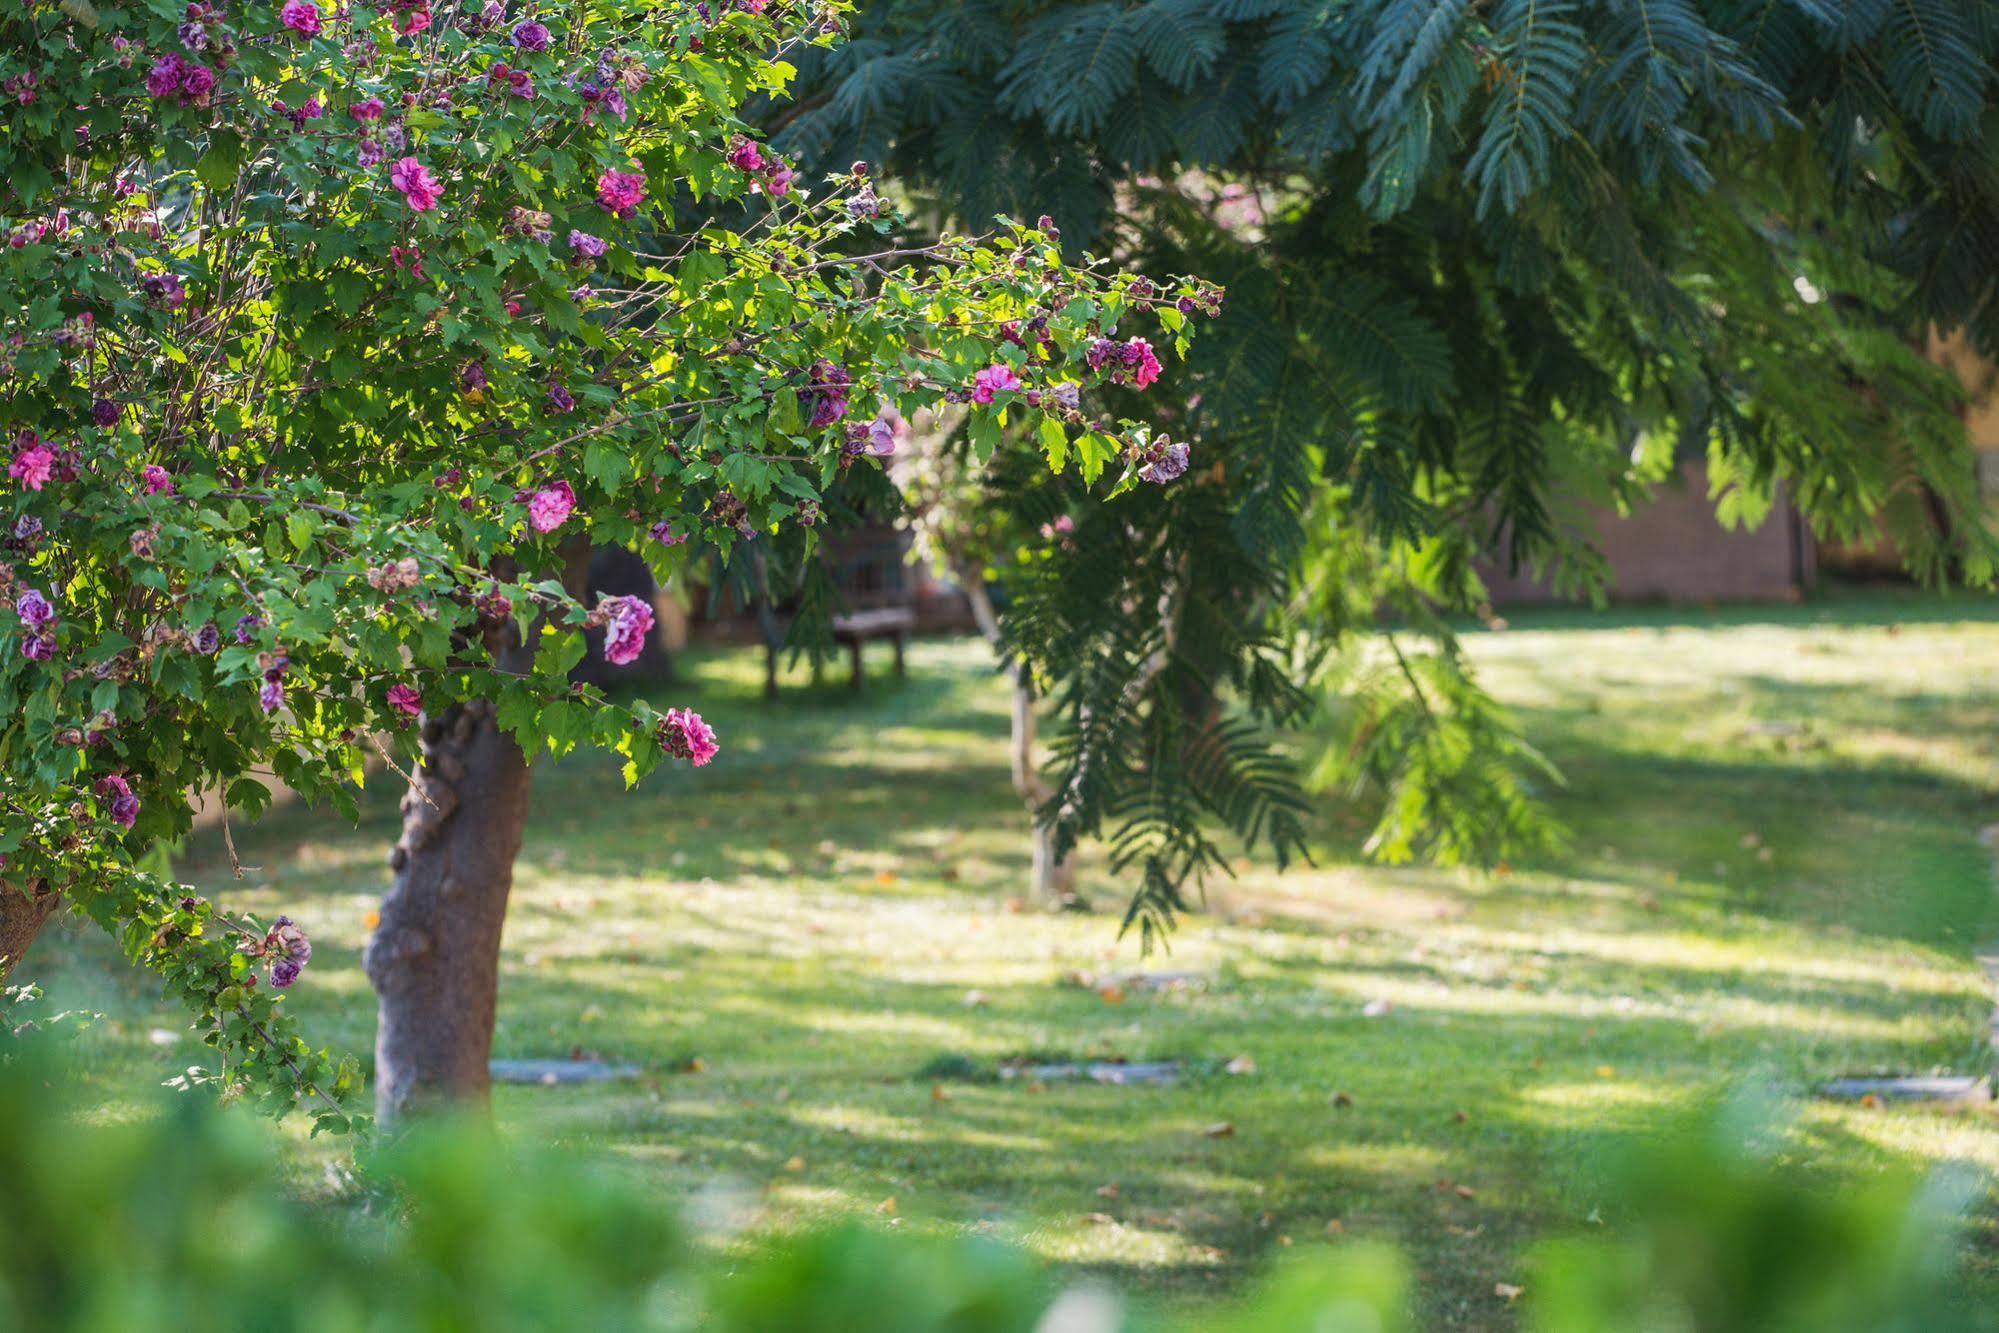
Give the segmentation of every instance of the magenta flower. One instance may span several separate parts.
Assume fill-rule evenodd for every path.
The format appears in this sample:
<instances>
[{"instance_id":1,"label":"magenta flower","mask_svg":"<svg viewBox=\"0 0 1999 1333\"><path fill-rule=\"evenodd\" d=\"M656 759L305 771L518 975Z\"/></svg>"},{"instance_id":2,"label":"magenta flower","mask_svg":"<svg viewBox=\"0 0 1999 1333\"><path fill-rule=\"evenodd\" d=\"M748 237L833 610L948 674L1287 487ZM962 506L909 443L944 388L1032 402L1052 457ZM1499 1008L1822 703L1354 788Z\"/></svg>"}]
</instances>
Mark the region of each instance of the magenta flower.
<instances>
[{"instance_id":1,"label":"magenta flower","mask_svg":"<svg viewBox=\"0 0 1999 1333\"><path fill-rule=\"evenodd\" d=\"M28 435L29 445L18 449L8 467L8 475L21 482L24 489L38 491L47 483L53 473L57 455L49 446Z\"/></svg>"},{"instance_id":2,"label":"magenta flower","mask_svg":"<svg viewBox=\"0 0 1999 1333\"><path fill-rule=\"evenodd\" d=\"M607 169L599 176L597 198L601 207L619 217L631 217L642 199L644 182L642 175Z\"/></svg>"},{"instance_id":3,"label":"magenta flower","mask_svg":"<svg viewBox=\"0 0 1999 1333\"><path fill-rule=\"evenodd\" d=\"M282 22L287 28L307 36L317 36L321 29L321 15L317 6L308 0L286 0L281 12Z\"/></svg>"},{"instance_id":4,"label":"magenta flower","mask_svg":"<svg viewBox=\"0 0 1999 1333\"><path fill-rule=\"evenodd\" d=\"M198 103L203 102L213 89L216 81L216 74L206 66L198 64L191 64L184 67L181 77L181 89L184 94Z\"/></svg>"},{"instance_id":5,"label":"magenta flower","mask_svg":"<svg viewBox=\"0 0 1999 1333\"><path fill-rule=\"evenodd\" d=\"M732 165L746 172L758 172L766 164L757 144L745 138L738 137L732 144L727 159Z\"/></svg>"},{"instance_id":6,"label":"magenta flower","mask_svg":"<svg viewBox=\"0 0 1999 1333\"><path fill-rule=\"evenodd\" d=\"M406 202L413 211L423 212L435 209L442 193L442 186L414 156L406 156L391 166L390 177L391 185L404 195Z\"/></svg>"},{"instance_id":7,"label":"magenta flower","mask_svg":"<svg viewBox=\"0 0 1999 1333\"><path fill-rule=\"evenodd\" d=\"M541 533L552 532L567 520L575 507L576 499L573 489L566 480L558 480L536 491L529 501L529 522L535 531Z\"/></svg>"},{"instance_id":8,"label":"magenta flower","mask_svg":"<svg viewBox=\"0 0 1999 1333\"><path fill-rule=\"evenodd\" d=\"M550 410L558 414L570 412L575 406L575 401L572 393L563 385L558 383L549 385L546 395Z\"/></svg>"},{"instance_id":9,"label":"magenta flower","mask_svg":"<svg viewBox=\"0 0 1999 1333\"><path fill-rule=\"evenodd\" d=\"M1143 338L1132 338L1125 346L1122 358L1126 367L1131 371L1131 382L1135 388L1143 389L1157 380L1161 369L1160 363L1149 343Z\"/></svg>"},{"instance_id":10,"label":"magenta flower","mask_svg":"<svg viewBox=\"0 0 1999 1333\"><path fill-rule=\"evenodd\" d=\"M98 397L92 403L92 420L100 428L109 428L115 425L120 415L119 405L113 400L105 397Z\"/></svg>"},{"instance_id":11,"label":"magenta flower","mask_svg":"<svg viewBox=\"0 0 1999 1333\"><path fill-rule=\"evenodd\" d=\"M598 237L573 229L568 234L567 242L574 256L578 259L594 259L602 256L606 249L606 242Z\"/></svg>"},{"instance_id":12,"label":"magenta flower","mask_svg":"<svg viewBox=\"0 0 1999 1333\"><path fill-rule=\"evenodd\" d=\"M975 373L971 397L974 402L984 404L993 403L996 392L1016 391L1021 388L1021 382L1011 367L1003 363L996 363Z\"/></svg>"},{"instance_id":13,"label":"magenta flower","mask_svg":"<svg viewBox=\"0 0 1999 1333\"><path fill-rule=\"evenodd\" d=\"M175 494L175 485L166 469L156 464L147 464L142 470L142 488L144 494L149 495L164 493L170 495Z\"/></svg>"},{"instance_id":14,"label":"magenta flower","mask_svg":"<svg viewBox=\"0 0 1999 1333\"><path fill-rule=\"evenodd\" d=\"M113 774L99 779L95 786L97 796L110 798L108 812L112 820L124 828L129 829L134 825L140 806L138 798L131 792L128 782L124 777Z\"/></svg>"},{"instance_id":15,"label":"magenta flower","mask_svg":"<svg viewBox=\"0 0 1999 1333\"><path fill-rule=\"evenodd\" d=\"M605 658L614 665L629 665L641 655L655 619L652 607L636 596L624 595L604 598L599 605L599 611L608 611L609 618L606 624Z\"/></svg>"},{"instance_id":16,"label":"magenta flower","mask_svg":"<svg viewBox=\"0 0 1999 1333\"><path fill-rule=\"evenodd\" d=\"M714 731L696 712L686 709L668 709L658 729L658 740L663 752L672 757L686 759L695 767L704 766L714 758L719 749Z\"/></svg>"},{"instance_id":17,"label":"magenta flower","mask_svg":"<svg viewBox=\"0 0 1999 1333\"><path fill-rule=\"evenodd\" d=\"M173 54L166 54L156 61L147 74L145 84L148 93L156 99L175 95L180 89L184 66L180 58Z\"/></svg>"},{"instance_id":18,"label":"magenta flower","mask_svg":"<svg viewBox=\"0 0 1999 1333\"><path fill-rule=\"evenodd\" d=\"M651 525L649 533L652 540L669 547L683 543L686 539L685 535L675 533L670 520L661 520Z\"/></svg>"},{"instance_id":19,"label":"magenta flower","mask_svg":"<svg viewBox=\"0 0 1999 1333\"><path fill-rule=\"evenodd\" d=\"M545 51L550 44L551 36L549 29L543 24L532 19L527 19L516 25L512 30L511 37L513 44L518 48L533 52Z\"/></svg>"},{"instance_id":20,"label":"magenta flower","mask_svg":"<svg viewBox=\"0 0 1999 1333\"><path fill-rule=\"evenodd\" d=\"M770 164L770 168L763 178L762 186L766 193L773 198L786 194L794 177L794 172L788 164L778 159L773 159Z\"/></svg>"},{"instance_id":21,"label":"magenta flower","mask_svg":"<svg viewBox=\"0 0 1999 1333\"><path fill-rule=\"evenodd\" d=\"M883 409L866 427L866 453L880 458L891 456L895 451L897 439L896 423L888 414L888 409Z\"/></svg>"},{"instance_id":22,"label":"magenta flower","mask_svg":"<svg viewBox=\"0 0 1999 1333\"><path fill-rule=\"evenodd\" d=\"M48 661L53 657L56 645L55 636L46 632L25 637L22 643L21 652L24 659L36 661Z\"/></svg>"},{"instance_id":23,"label":"magenta flower","mask_svg":"<svg viewBox=\"0 0 1999 1333\"><path fill-rule=\"evenodd\" d=\"M393 708L411 717L418 716L422 710L422 702L420 692L411 685L399 682L389 687L386 693L387 702Z\"/></svg>"},{"instance_id":24,"label":"magenta flower","mask_svg":"<svg viewBox=\"0 0 1999 1333\"><path fill-rule=\"evenodd\" d=\"M380 119L385 110L385 105L379 97L372 96L350 105L349 115L358 122L371 123Z\"/></svg>"}]
</instances>

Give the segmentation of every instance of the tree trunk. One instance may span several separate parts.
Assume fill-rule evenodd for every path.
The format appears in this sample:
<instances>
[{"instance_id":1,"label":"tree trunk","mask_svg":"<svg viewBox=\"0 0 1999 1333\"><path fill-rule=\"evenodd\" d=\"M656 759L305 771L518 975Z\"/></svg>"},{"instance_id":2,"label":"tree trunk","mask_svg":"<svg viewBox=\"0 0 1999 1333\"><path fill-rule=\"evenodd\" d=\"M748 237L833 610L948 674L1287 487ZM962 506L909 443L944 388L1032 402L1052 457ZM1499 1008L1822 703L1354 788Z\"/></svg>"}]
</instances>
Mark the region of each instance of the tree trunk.
<instances>
[{"instance_id":1,"label":"tree trunk","mask_svg":"<svg viewBox=\"0 0 1999 1333\"><path fill-rule=\"evenodd\" d=\"M423 1109L448 1105L483 1109L489 1096L491 1044L496 1014L500 946L515 862L530 806L531 774L526 758L511 735L498 727L492 703L477 699L422 719L420 763L402 803L404 830L389 859L395 873L364 955L364 968L379 998L375 1077L377 1118L385 1128ZM531 649L507 626L489 646L499 670L521 672L531 667ZM579 595L588 571L588 545L577 543L566 552L565 585Z\"/></svg>"},{"instance_id":2,"label":"tree trunk","mask_svg":"<svg viewBox=\"0 0 1999 1333\"><path fill-rule=\"evenodd\" d=\"M0 883L0 983L4 983L46 922L61 904L61 894L46 889L26 890L11 884Z\"/></svg>"},{"instance_id":3,"label":"tree trunk","mask_svg":"<svg viewBox=\"0 0 1999 1333\"><path fill-rule=\"evenodd\" d=\"M1076 868L1074 850L1062 856L1055 855L1053 830L1040 818L1040 812L1053 795L1040 774L1036 756L1035 694L1025 664L1009 657L1005 664L1013 685L1010 754L1012 785L1027 807L1034 831L1030 901L1043 908L1068 908L1080 902L1075 891ZM976 623L997 652L1002 647L997 615L978 570L964 565L955 571L971 606Z\"/></svg>"}]
</instances>

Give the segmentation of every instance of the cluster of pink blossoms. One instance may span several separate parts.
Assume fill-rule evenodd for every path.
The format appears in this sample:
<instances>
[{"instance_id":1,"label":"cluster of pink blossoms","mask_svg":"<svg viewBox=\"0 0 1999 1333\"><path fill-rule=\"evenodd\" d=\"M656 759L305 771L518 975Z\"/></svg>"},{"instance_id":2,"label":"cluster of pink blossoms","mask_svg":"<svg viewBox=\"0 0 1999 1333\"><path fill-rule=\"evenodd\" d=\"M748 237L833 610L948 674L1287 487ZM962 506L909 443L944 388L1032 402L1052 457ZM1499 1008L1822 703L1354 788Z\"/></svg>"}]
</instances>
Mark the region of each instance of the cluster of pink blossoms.
<instances>
[{"instance_id":1,"label":"cluster of pink blossoms","mask_svg":"<svg viewBox=\"0 0 1999 1333\"><path fill-rule=\"evenodd\" d=\"M634 215L644 195L644 177L639 174L607 169L598 178L597 200L602 208L620 218L628 218Z\"/></svg>"},{"instance_id":2,"label":"cluster of pink blossoms","mask_svg":"<svg viewBox=\"0 0 1999 1333\"><path fill-rule=\"evenodd\" d=\"M528 515L530 524L536 532L546 534L561 526L569 517L575 508L576 498L573 488L566 480L558 480L535 491L528 499Z\"/></svg>"},{"instance_id":3,"label":"cluster of pink blossoms","mask_svg":"<svg viewBox=\"0 0 1999 1333\"><path fill-rule=\"evenodd\" d=\"M16 435L14 454L8 466L8 477L19 481L25 490L40 491L52 476L59 460L56 452L31 431L23 430Z\"/></svg>"},{"instance_id":4,"label":"cluster of pink blossoms","mask_svg":"<svg viewBox=\"0 0 1999 1333\"><path fill-rule=\"evenodd\" d=\"M1113 382L1144 389L1158 379L1161 369L1157 356L1146 338L1136 337L1123 342L1107 337L1099 337L1085 350L1085 361L1089 368L1100 373L1108 369Z\"/></svg>"},{"instance_id":5,"label":"cluster of pink blossoms","mask_svg":"<svg viewBox=\"0 0 1999 1333\"><path fill-rule=\"evenodd\" d=\"M216 72L203 64L186 60L170 52L158 59L147 73L145 85L149 94L158 99L177 96L182 104L207 105L217 81Z\"/></svg>"},{"instance_id":6,"label":"cluster of pink blossoms","mask_svg":"<svg viewBox=\"0 0 1999 1333\"><path fill-rule=\"evenodd\" d=\"M316 36L321 32L322 18L317 5L307 0L286 0L281 11L281 20L285 27L306 36Z\"/></svg>"},{"instance_id":7,"label":"cluster of pink blossoms","mask_svg":"<svg viewBox=\"0 0 1999 1333\"><path fill-rule=\"evenodd\" d=\"M390 169L390 184L402 194L411 209L420 213L435 209L443 193L443 185L433 177L428 169L413 156L407 156L397 161Z\"/></svg>"},{"instance_id":8,"label":"cluster of pink blossoms","mask_svg":"<svg viewBox=\"0 0 1999 1333\"><path fill-rule=\"evenodd\" d=\"M758 144L739 136L732 144L727 157L730 164L756 178L755 187L772 198L780 197L788 192L794 177L794 171L784 159L774 154L766 156Z\"/></svg>"},{"instance_id":9,"label":"cluster of pink blossoms","mask_svg":"<svg viewBox=\"0 0 1999 1333\"><path fill-rule=\"evenodd\" d=\"M1017 391L1022 388L1021 382L1011 366L1004 363L995 363L975 373L971 398L974 403L991 404L997 392Z\"/></svg>"},{"instance_id":10,"label":"cluster of pink blossoms","mask_svg":"<svg viewBox=\"0 0 1999 1333\"><path fill-rule=\"evenodd\" d=\"M596 615L603 617L605 632L605 658L614 665L628 665L637 660L642 653L655 621L653 608L640 598L629 594L601 598Z\"/></svg>"},{"instance_id":11,"label":"cluster of pink blossoms","mask_svg":"<svg viewBox=\"0 0 1999 1333\"><path fill-rule=\"evenodd\" d=\"M658 728L657 737L660 747L668 756L687 760L695 767L705 766L720 751L714 730L693 710L676 708L667 710Z\"/></svg>"},{"instance_id":12,"label":"cluster of pink blossoms","mask_svg":"<svg viewBox=\"0 0 1999 1333\"><path fill-rule=\"evenodd\" d=\"M851 383L850 376L843 368L823 358L814 362L808 372L809 385L801 394L801 401L809 413L809 428L818 430L843 418L849 409L847 393Z\"/></svg>"}]
</instances>

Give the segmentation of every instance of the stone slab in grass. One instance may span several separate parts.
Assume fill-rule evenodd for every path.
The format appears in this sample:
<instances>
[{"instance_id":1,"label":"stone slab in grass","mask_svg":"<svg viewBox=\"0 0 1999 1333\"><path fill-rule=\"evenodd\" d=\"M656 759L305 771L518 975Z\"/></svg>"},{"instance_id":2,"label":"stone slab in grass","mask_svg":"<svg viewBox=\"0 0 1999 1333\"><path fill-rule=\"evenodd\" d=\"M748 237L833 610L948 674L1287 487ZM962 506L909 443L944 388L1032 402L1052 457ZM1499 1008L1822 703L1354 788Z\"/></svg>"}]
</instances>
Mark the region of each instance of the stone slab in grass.
<instances>
[{"instance_id":1,"label":"stone slab in grass","mask_svg":"<svg viewBox=\"0 0 1999 1333\"><path fill-rule=\"evenodd\" d=\"M495 1059L490 1062L490 1072L494 1082L547 1086L618 1081L639 1078L642 1072L638 1066L609 1063L597 1060L561 1059Z\"/></svg>"},{"instance_id":2,"label":"stone slab in grass","mask_svg":"<svg viewBox=\"0 0 1999 1333\"><path fill-rule=\"evenodd\" d=\"M1122 1062L1098 1061L1002 1066L1000 1071L1002 1079L1025 1079L1043 1081L1086 1079L1108 1085L1165 1085L1177 1082L1182 1072L1179 1061L1149 1062Z\"/></svg>"},{"instance_id":3,"label":"stone slab in grass","mask_svg":"<svg viewBox=\"0 0 1999 1333\"><path fill-rule=\"evenodd\" d=\"M1990 1085L1984 1078L1965 1076L1909 1076L1905 1077L1861 1077L1837 1079L1819 1086L1819 1095L1836 1100L1862 1100L1872 1097L1880 1101L1919 1101L1952 1104L1990 1103L1992 1097Z\"/></svg>"}]
</instances>

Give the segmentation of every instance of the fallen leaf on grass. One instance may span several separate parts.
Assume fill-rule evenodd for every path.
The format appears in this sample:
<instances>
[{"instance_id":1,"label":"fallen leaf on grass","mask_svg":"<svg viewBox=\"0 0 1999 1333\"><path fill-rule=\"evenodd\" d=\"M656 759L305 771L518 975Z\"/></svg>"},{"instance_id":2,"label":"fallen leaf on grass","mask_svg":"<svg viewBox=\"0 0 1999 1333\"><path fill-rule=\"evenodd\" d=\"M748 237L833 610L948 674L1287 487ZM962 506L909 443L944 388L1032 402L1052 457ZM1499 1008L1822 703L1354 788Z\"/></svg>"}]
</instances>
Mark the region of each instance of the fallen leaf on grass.
<instances>
[{"instance_id":1,"label":"fallen leaf on grass","mask_svg":"<svg viewBox=\"0 0 1999 1333\"><path fill-rule=\"evenodd\" d=\"M1117 1225L1117 1219L1108 1214L1100 1212L1093 1212L1085 1215L1084 1220L1092 1225Z\"/></svg>"},{"instance_id":2,"label":"fallen leaf on grass","mask_svg":"<svg viewBox=\"0 0 1999 1333\"><path fill-rule=\"evenodd\" d=\"M1460 1184L1455 1186L1455 1192L1459 1197L1470 1200L1475 1197L1475 1191L1471 1186Z\"/></svg>"},{"instance_id":3,"label":"fallen leaf on grass","mask_svg":"<svg viewBox=\"0 0 1999 1333\"><path fill-rule=\"evenodd\" d=\"M1107 1003L1114 1004L1121 1003L1125 997L1125 992L1121 986L1112 985L1103 988L1098 992L1102 1000Z\"/></svg>"},{"instance_id":4,"label":"fallen leaf on grass","mask_svg":"<svg viewBox=\"0 0 1999 1333\"><path fill-rule=\"evenodd\" d=\"M1115 1181L1096 1187L1095 1194L1100 1197L1108 1199L1116 1199L1120 1192L1120 1187Z\"/></svg>"},{"instance_id":5,"label":"fallen leaf on grass","mask_svg":"<svg viewBox=\"0 0 1999 1333\"><path fill-rule=\"evenodd\" d=\"M1523 1287L1502 1282L1495 1283L1494 1294L1510 1303L1525 1293Z\"/></svg>"},{"instance_id":6,"label":"fallen leaf on grass","mask_svg":"<svg viewBox=\"0 0 1999 1333\"><path fill-rule=\"evenodd\" d=\"M1045 1094L1048 1089L1046 1084L1040 1080L1033 1080L1026 1085L1024 1090L1030 1094Z\"/></svg>"},{"instance_id":7,"label":"fallen leaf on grass","mask_svg":"<svg viewBox=\"0 0 1999 1333\"><path fill-rule=\"evenodd\" d=\"M1326 1223L1325 1232L1329 1237L1342 1235L1344 1231L1343 1221L1339 1219L1331 1219Z\"/></svg>"},{"instance_id":8,"label":"fallen leaf on grass","mask_svg":"<svg viewBox=\"0 0 1999 1333\"><path fill-rule=\"evenodd\" d=\"M1256 1065L1254 1059L1247 1055L1241 1055L1230 1060L1224 1067L1225 1072L1231 1075L1249 1075L1256 1073Z\"/></svg>"},{"instance_id":9,"label":"fallen leaf on grass","mask_svg":"<svg viewBox=\"0 0 1999 1333\"><path fill-rule=\"evenodd\" d=\"M935 1084L931 1091L931 1099L936 1102L948 1102L952 1100L952 1093L943 1084Z\"/></svg>"},{"instance_id":10,"label":"fallen leaf on grass","mask_svg":"<svg viewBox=\"0 0 1999 1333\"><path fill-rule=\"evenodd\" d=\"M1202 1132L1205 1137L1212 1138L1220 1138L1233 1137L1236 1131L1232 1123L1228 1122L1218 1122L1205 1128Z\"/></svg>"},{"instance_id":11,"label":"fallen leaf on grass","mask_svg":"<svg viewBox=\"0 0 1999 1333\"><path fill-rule=\"evenodd\" d=\"M1391 1012L1393 1008L1392 1002L1385 999L1376 999L1368 1001L1363 1007L1362 1012L1363 1017L1373 1018L1384 1016Z\"/></svg>"},{"instance_id":12,"label":"fallen leaf on grass","mask_svg":"<svg viewBox=\"0 0 1999 1333\"><path fill-rule=\"evenodd\" d=\"M896 1196L888 1196L879 1203L876 1209L877 1213L893 1215L897 1210Z\"/></svg>"},{"instance_id":13,"label":"fallen leaf on grass","mask_svg":"<svg viewBox=\"0 0 1999 1333\"><path fill-rule=\"evenodd\" d=\"M784 1163L784 1169L789 1172L802 1172L807 1164L802 1156L794 1155Z\"/></svg>"}]
</instances>

